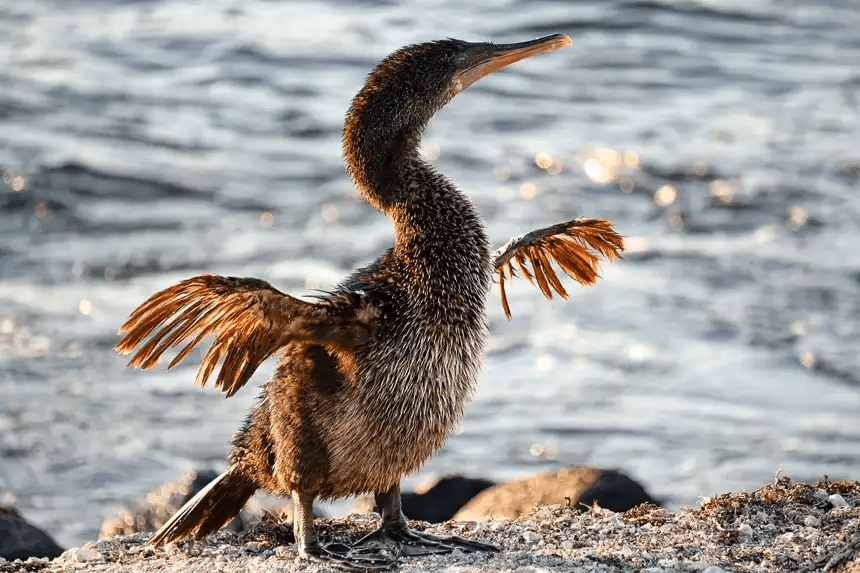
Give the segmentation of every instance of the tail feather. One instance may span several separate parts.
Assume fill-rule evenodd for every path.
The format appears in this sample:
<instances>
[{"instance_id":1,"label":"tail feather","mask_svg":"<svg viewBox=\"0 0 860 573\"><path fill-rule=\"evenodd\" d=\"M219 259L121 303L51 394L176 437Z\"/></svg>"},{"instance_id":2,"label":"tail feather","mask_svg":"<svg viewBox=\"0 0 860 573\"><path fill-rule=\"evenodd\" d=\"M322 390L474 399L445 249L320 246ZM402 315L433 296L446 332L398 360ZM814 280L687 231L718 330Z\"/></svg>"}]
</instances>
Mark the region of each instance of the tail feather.
<instances>
[{"instance_id":1,"label":"tail feather","mask_svg":"<svg viewBox=\"0 0 860 573\"><path fill-rule=\"evenodd\" d=\"M166 523L148 540L149 545L161 545L187 537L198 539L218 530L231 520L242 508L258 487L251 484L241 475L227 470L201 490L192 498Z\"/></svg>"}]
</instances>

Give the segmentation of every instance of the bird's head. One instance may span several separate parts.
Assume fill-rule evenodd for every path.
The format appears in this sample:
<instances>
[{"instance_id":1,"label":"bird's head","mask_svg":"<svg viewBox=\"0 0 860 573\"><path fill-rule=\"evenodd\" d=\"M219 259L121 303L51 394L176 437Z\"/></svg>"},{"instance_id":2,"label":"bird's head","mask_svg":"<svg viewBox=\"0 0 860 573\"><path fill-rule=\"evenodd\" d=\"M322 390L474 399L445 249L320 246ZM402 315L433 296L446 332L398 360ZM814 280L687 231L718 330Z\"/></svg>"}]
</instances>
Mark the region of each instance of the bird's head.
<instances>
[{"instance_id":1,"label":"bird's head","mask_svg":"<svg viewBox=\"0 0 860 573\"><path fill-rule=\"evenodd\" d=\"M372 179L394 172L389 168L403 162L404 156L415 152L420 142L421 131L432 116L458 93L488 74L525 58L556 50L572 43L569 37L562 33L533 40L511 44L475 43L452 39L409 45L394 52L376 66L353 101L347 116L344 131L344 150L351 173L361 188L375 187L379 192L380 183Z\"/></svg>"}]
</instances>

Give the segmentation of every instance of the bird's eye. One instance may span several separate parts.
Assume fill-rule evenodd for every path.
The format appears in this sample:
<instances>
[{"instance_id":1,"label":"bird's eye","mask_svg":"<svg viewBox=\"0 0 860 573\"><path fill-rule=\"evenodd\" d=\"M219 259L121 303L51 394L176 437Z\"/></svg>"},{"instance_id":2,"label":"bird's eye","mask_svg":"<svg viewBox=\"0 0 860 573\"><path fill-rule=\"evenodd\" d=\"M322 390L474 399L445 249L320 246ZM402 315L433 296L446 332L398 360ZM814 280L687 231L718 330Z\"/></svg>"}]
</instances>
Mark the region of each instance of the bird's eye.
<instances>
[{"instance_id":1,"label":"bird's eye","mask_svg":"<svg viewBox=\"0 0 860 573\"><path fill-rule=\"evenodd\" d=\"M459 67L465 67L467 63L467 57L465 54L461 54L457 56L456 61L456 66Z\"/></svg>"}]
</instances>

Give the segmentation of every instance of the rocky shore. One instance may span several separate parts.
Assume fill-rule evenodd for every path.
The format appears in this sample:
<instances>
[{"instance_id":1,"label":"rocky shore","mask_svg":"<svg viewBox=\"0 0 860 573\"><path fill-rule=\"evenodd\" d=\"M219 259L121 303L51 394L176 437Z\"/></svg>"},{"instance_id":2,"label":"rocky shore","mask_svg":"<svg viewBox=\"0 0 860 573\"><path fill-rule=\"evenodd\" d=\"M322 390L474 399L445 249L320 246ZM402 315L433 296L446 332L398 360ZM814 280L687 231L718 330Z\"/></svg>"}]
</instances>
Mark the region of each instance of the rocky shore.
<instances>
[{"instance_id":1,"label":"rocky shore","mask_svg":"<svg viewBox=\"0 0 860 573\"><path fill-rule=\"evenodd\" d=\"M765 572L821 571L839 573L860 573L860 485L854 481L824 481L798 484L783 476L752 492L720 495L704 499L698 508L670 512L647 503L620 514L596 507L583 512L569 505L541 506L514 519L480 522L415 523L416 527L438 535L458 535L495 543L502 551L494 554L455 554L402 559L397 568L404 573L423 571L513 571L518 573L557 572ZM241 534L222 532L201 541L186 541L155 549L146 545L147 533L113 537L70 550L55 559L0 560L0 572L98 571L103 572L195 571L216 572L312 572L332 570L329 566L297 558L290 526L271 516ZM343 519L316 521L323 540L354 540L376 526L370 516L353 515Z\"/></svg>"}]
</instances>

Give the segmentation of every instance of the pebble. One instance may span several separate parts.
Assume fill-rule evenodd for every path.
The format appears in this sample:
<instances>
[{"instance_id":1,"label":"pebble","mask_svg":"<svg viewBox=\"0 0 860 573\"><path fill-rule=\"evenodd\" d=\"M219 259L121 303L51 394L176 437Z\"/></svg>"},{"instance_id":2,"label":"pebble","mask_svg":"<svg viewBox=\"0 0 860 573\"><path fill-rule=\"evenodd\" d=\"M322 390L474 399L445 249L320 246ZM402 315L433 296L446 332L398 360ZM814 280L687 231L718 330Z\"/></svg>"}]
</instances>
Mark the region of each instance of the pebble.
<instances>
[{"instance_id":1,"label":"pebble","mask_svg":"<svg viewBox=\"0 0 860 573\"><path fill-rule=\"evenodd\" d=\"M789 531L780 535L775 538L775 541L786 543L792 542L794 537L794 533Z\"/></svg>"},{"instance_id":2,"label":"pebble","mask_svg":"<svg viewBox=\"0 0 860 573\"><path fill-rule=\"evenodd\" d=\"M536 543L541 540L541 536L536 533L532 531L525 531L523 534L523 538L526 542L531 544Z\"/></svg>"},{"instance_id":3,"label":"pebble","mask_svg":"<svg viewBox=\"0 0 860 573\"><path fill-rule=\"evenodd\" d=\"M808 526L809 527L818 527L821 525L821 521L819 518L812 516L807 516L804 520L804 525Z\"/></svg>"},{"instance_id":4,"label":"pebble","mask_svg":"<svg viewBox=\"0 0 860 573\"><path fill-rule=\"evenodd\" d=\"M171 542L164 545L164 550L166 555L170 556L174 556L180 554L180 550L175 542Z\"/></svg>"},{"instance_id":5,"label":"pebble","mask_svg":"<svg viewBox=\"0 0 860 573\"><path fill-rule=\"evenodd\" d=\"M840 508L849 506L844 498L840 494L836 493L829 496L828 499L831 504L836 508Z\"/></svg>"},{"instance_id":6,"label":"pebble","mask_svg":"<svg viewBox=\"0 0 860 573\"><path fill-rule=\"evenodd\" d=\"M539 567L531 566L521 566L514 570L514 573L542 573L547 570Z\"/></svg>"},{"instance_id":7,"label":"pebble","mask_svg":"<svg viewBox=\"0 0 860 573\"><path fill-rule=\"evenodd\" d=\"M710 566L705 569L704 569L702 573L726 573L725 570L719 567L715 566Z\"/></svg>"},{"instance_id":8,"label":"pebble","mask_svg":"<svg viewBox=\"0 0 860 573\"><path fill-rule=\"evenodd\" d=\"M739 525L738 530L741 536L751 536L753 533L753 529L748 523L744 522Z\"/></svg>"},{"instance_id":9,"label":"pebble","mask_svg":"<svg viewBox=\"0 0 860 573\"><path fill-rule=\"evenodd\" d=\"M77 563L86 563L92 561L101 559L101 554L86 546L83 547L71 549L64 553L67 559Z\"/></svg>"}]
</instances>

